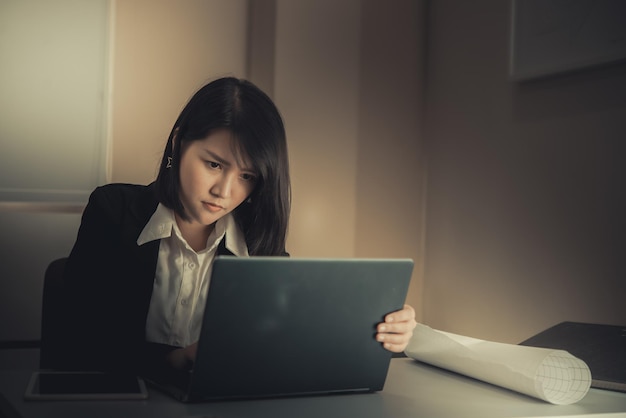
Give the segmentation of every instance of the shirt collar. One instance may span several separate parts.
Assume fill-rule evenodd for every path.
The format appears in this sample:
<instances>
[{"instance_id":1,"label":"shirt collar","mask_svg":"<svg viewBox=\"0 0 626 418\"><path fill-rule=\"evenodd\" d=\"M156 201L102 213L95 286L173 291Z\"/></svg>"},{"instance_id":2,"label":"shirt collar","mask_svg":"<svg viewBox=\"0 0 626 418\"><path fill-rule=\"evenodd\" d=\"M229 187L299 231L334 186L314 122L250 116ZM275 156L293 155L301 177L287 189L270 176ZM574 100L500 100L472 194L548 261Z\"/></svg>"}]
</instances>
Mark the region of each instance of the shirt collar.
<instances>
[{"instance_id":1,"label":"shirt collar","mask_svg":"<svg viewBox=\"0 0 626 418\"><path fill-rule=\"evenodd\" d=\"M172 210L159 203L155 211L137 239L137 245L141 246L146 243L159 239L167 238L171 236L175 227L175 218ZM231 213L217 220L214 231L208 239L213 239L218 236L220 240L225 236L225 247L236 256L248 256L248 251L244 236Z\"/></svg>"},{"instance_id":2,"label":"shirt collar","mask_svg":"<svg viewBox=\"0 0 626 418\"><path fill-rule=\"evenodd\" d=\"M224 217L217 221L217 224L223 223L225 231L225 247L236 256L248 256L248 250L244 235L243 233L237 224L231 212Z\"/></svg>"},{"instance_id":3,"label":"shirt collar","mask_svg":"<svg viewBox=\"0 0 626 418\"><path fill-rule=\"evenodd\" d=\"M175 221L173 214L169 209L160 203L159 203L155 211L143 229L137 240L137 244L140 246L148 242L169 237L171 237L173 225Z\"/></svg>"}]
</instances>

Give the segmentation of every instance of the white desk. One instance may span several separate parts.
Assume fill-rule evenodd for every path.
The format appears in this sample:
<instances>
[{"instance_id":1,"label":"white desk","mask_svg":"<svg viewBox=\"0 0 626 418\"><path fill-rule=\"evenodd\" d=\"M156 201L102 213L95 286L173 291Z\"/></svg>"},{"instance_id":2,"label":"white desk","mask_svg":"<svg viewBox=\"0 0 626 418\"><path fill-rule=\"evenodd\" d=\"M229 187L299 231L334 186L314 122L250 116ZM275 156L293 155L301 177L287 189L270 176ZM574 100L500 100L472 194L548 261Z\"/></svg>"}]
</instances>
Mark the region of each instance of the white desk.
<instances>
[{"instance_id":1,"label":"white desk","mask_svg":"<svg viewBox=\"0 0 626 418\"><path fill-rule=\"evenodd\" d=\"M0 370L0 392L6 400L0 399L0 417L16 418L21 417L105 418L116 417L182 417L241 418L245 417L264 418L297 417L334 418L395 418L424 417L431 418L478 417L482 418L499 417L528 417L577 415L607 413L622 413L626 418L626 394L622 393L592 389L583 400L573 405L557 406L414 361L402 358L393 360L383 392L369 394L324 396L240 401L230 401L194 404L182 404L151 388L148 401L24 402L22 398L31 370ZM13 409L18 415L13 415L7 409ZM7 408L7 402L13 407Z\"/></svg>"}]
</instances>

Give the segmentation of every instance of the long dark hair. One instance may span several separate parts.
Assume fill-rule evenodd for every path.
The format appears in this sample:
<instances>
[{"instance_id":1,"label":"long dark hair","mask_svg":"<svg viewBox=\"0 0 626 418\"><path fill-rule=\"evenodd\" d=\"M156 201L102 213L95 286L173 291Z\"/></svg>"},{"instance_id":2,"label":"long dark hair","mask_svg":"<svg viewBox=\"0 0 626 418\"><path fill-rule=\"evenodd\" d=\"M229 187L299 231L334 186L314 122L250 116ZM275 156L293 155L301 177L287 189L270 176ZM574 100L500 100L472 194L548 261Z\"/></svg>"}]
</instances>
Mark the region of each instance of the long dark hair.
<instances>
[{"instance_id":1,"label":"long dark hair","mask_svg":"<svg viewBox=\"0 0 626 418\"><path fill-rule=\"evenodd\" d=\"M156 183L159 201L186 220L187 215L180 199L180 182L179 171L182 146L184 142L204 139L216 129L225 128L230 130L237 142L238 151L249 158L258 176L256 185L248 200L231 212L245 235L249 255L284 255L285 243L290 212L291 194L286 137L284 126L280 113L270 98L250 81L227 76L210 82L195 93L180 114L173 127L164 151ZM166 168L170 162L172 168Z\"/></svg>"}]
</instances>

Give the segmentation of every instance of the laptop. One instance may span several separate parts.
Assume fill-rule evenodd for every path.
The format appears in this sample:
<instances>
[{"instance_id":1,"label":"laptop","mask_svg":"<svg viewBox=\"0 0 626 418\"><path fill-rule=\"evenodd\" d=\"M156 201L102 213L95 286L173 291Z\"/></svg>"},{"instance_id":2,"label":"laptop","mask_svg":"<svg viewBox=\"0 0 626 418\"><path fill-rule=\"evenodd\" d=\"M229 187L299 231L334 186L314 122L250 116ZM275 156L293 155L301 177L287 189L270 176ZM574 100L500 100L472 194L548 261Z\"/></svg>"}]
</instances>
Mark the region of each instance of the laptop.
<instances>
[{"instance_id":1,"label":"laptop","mask_svg":"<svg viewBox=\"0 0 626 418\"><path fill-rule=\"evenodd\" d=\"M375 340L375 327L386 314L403 308L413 268L413 261L409 259L339 259L272 257L245 257L219 256L214 261L196 359L192 371L167 382L151 382L180 401L191 402L232 399L375 392L383 389L392 355Z\"/></svg>"},{"instance_id":2,"label":"laptop","mask_svg":"<svg viewBox=\"0 0 626 418\"><path fill-rule=\"evenodd\" d=\"M522 345L565 350L586 363L591 371L592 380L591 387L602 389L626 392L626 326L586 323L565 321L555 325L520 343Z\"/></svg>"}]
</instances>

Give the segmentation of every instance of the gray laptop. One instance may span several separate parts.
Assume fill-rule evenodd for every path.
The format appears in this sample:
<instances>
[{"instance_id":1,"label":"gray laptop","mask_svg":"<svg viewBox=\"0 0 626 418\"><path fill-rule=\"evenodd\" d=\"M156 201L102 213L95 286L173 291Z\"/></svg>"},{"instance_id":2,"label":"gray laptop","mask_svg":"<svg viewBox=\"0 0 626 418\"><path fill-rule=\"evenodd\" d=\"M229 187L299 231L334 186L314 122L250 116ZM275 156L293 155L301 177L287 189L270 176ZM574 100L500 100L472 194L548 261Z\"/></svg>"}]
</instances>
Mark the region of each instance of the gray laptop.
<instances>
[{"instance_id":1,"label":"gray laptop","mask_svg":"<svg viewBox=\"0 0 626 418\"><path fill-rule=\"evenodd\" d=\"M194 370L160 388L184 402L233 399L382 391L392 355L374 339L376 324L382 321L385 314L403 308L413 267L411 259L322 259L275 257L218 257L214 263Z\"/></svg>"}]
</instances>

